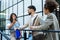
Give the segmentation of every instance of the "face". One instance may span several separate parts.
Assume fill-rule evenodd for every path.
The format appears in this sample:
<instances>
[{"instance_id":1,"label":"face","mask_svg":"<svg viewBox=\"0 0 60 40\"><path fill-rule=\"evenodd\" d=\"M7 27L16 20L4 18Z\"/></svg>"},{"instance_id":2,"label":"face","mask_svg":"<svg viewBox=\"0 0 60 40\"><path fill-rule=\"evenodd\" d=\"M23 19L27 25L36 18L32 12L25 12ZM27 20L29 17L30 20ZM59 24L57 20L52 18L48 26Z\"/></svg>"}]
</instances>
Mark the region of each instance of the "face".
<instances>
[{"instance_id":1,"label":"face","mask_svg":"<svg viewBox=\"0 0 60 40\"><path fill-rule=\"evenodd\" d=\"M48 9L45 9L44 7L44 12L46 16L48 13Z\"/></svg>"},{"instance_id":2,"label":"face","mask_svg":"<svg viewBox=\"0 0 60 40\"><path fill-rule=\"evenodd\" d=\"M17 19L16 18L16 16L14 15L12 15L13 20Z\"/></svg>"},{"instance_id":3,"label":"face","mask_svg":"<svg viewBox=\"0 0 60 40\"><path fill-rule=\"evenodd\" d=\"M28 12L30 16L32 12L32 9L28 9Z\"/></svg>"}]
</instances>

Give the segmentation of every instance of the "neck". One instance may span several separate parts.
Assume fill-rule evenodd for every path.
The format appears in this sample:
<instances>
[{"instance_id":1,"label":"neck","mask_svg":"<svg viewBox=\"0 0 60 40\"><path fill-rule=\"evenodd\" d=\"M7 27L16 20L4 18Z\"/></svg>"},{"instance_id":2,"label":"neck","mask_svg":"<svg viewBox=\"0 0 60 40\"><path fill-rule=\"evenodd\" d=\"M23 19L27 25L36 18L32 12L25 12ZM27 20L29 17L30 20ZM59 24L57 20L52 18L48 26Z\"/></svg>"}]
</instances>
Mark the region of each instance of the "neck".
<instances>
[{"instance_id":1,"label":"neck","mask_svg":"<svg viewBox=\"0 0 60 40\"><path fill-rule=\"evenodd\" d=\"M47 15L51 14L49 13L51 12L47 12Z\"/></svg>"},{"instance_id":2,"label":"neck","mask_svg":"<svg viewBox=\"0 0 60 40\"><path fill-rule=\"evenodd\" d=\"M36 13L34 12L32 12L31 15L32 16Z\"/></svg>"},{"instance_id":3,"label":"neck","mask_svg":"<svg viewBox=\"0 0 60 40\"><path fill-rule=\"evenodd\" d=\"M16 21L14 18L13 21Z\"/></svg>"}]
</instances>

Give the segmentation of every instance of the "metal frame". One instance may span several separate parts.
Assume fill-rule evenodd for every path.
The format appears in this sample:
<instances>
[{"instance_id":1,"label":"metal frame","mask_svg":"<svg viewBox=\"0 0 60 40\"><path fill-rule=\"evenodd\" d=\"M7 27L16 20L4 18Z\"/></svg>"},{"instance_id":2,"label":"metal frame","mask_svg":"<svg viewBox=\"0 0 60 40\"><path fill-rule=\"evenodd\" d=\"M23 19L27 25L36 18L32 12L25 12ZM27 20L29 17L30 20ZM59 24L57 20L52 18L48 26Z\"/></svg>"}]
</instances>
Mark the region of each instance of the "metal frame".
<instances>
[{"instance_id":1,"label":"metal frame","mask_svg":"<svg viewBox=\"0 0 60 40\"><path fill-rule=\"evenodd\" d=\"M26 31L33 31L36 32L34 31L41 32L45 32L43 33L49 32L60 33L60 29L58 32L58 30L54 31L56 30L19 30L21 31L25 31L24 33L24 37L20 37L23 38L25 39L23 40L27 40L28 38L26 36L27 32L26 34ZM9 38L4 34L6 33L0 32L1 36L3 36L8 40L10 40L10 38ZM9 29L5 29L5 30L9 30ZM13 29L11 29L11 30L15 30ZM2 40L2 39L1 38L1 40Z\"/></svg>"}]
</instances>

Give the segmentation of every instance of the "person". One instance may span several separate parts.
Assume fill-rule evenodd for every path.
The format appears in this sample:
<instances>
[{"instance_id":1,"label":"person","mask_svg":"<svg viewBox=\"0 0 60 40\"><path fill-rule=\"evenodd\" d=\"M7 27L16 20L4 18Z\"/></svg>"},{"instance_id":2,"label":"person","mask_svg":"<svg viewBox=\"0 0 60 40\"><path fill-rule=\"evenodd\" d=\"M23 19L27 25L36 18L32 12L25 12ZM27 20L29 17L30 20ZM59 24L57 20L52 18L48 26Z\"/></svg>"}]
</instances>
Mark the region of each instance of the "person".
<instances>
[{"instance_id":1,"label":"person","mask_svg":"<svg viewBox=\"0 0 60 40\"><path fill-rule=\"evenodd\" d=\"M27 23L21 27L20 30L23 30L24 28L29 27L29 30L31 26L37 26L40 25L40 19L39 19L39 15L38 14L36 14L35 10L36 11L36 9L35 6L31 5L31 6L28 6L28 13L30 15L30 17ZM36 32L34 33L33 31L32 32L29 32L30 35L32 33L32 36L35 36L39 34L39 32ZM33 38L29 40L33 40ZM33 32L33 33L32 32Z\"/></svg>"},{"instance_id":2,"label":"person","mask_svg":"<svg viewBox=\"0 0 60 40\"><path fill-rule=\"evenodd\" d=\"M18 21L17 22L17 17L15 13L12 13L10 17L10 23L8 25L8 29L13 29L17 28L18 29L20 25ZM10 30L10 32L11 40L16 40L15 35L15 31L14 30Z\"/></svg>"},{"instance_id":3,"label":"person","mask_svg":"<svg viewBox=\"0 0 60 40\"><path fill-rule=\"evenodd\" d=\"M45 20L43 20L44 22L40 26L32 26L30 27L32 30L37 30L38 29L38 30L55 30L56 31L56 30L59 30L59 23L58 23L57 17L55 16L55 14L54 14L54 9L56 9L57 6L56 5L55 2L52 1L49 1L49 2L45 3L45 5L44 5L44 13L45 13L45 15L47 15L46 19ZM59 36L58 36L58 33L50 32L47 33L46 37L43 40L59 40ZM37 36L35 37L36 40L40 40ZM41 20L41 19L40 19ZM40 21L41 22L41 21Z\"/></svg>"}]
</instances>

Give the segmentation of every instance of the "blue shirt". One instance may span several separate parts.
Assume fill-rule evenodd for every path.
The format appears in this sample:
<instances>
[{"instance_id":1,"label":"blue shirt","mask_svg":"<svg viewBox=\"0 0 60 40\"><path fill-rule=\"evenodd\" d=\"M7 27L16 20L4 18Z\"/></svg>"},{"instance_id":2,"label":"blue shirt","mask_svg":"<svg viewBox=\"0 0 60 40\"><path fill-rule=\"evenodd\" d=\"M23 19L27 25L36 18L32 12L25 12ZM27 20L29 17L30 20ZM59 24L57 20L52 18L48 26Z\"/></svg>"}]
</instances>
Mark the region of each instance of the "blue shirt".
<instances>
[{"instance_id":1,"label":"blue shirt","mask_svg":"<svg viewBox=\"0 0 60 40\"><path fill-rule=\"evenodd\" d=\"M20 25L18 21L16 21L16 23L9 29L19 28ZM10 30L10 32L14 32L14 30ZM11 23L12 22L8 23L11 24Z\"/></svg>"}]
</instances>

